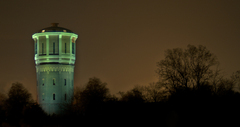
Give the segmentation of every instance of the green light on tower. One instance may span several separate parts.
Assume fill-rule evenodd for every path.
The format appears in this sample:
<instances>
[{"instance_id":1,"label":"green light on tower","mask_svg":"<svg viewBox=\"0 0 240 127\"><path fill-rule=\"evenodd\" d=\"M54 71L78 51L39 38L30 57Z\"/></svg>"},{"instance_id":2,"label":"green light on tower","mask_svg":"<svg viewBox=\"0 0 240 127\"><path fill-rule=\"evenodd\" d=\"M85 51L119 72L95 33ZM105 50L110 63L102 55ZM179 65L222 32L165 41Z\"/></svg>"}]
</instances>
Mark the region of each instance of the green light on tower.
<instances>
[{"instance_id":1,"label":"green light on tower","mask_svg":"<svg viewBox=\"0 0 240 127\"><path fill-rule=\"evenodd\" d=\"M37 82L37 100L40 105L46 113L51 114L58 114L62 113L62 105L67 103L71 103L73 98L74 76L74 67L76 56L75 58L76 52L76 42L78 35L74 33L70 30L62 27L58 27L58 23L52 23L52 26L40 30L36 33L32 35L34 41L35 57L34 56L36 66Z\"/></svg>"}]
</instances>

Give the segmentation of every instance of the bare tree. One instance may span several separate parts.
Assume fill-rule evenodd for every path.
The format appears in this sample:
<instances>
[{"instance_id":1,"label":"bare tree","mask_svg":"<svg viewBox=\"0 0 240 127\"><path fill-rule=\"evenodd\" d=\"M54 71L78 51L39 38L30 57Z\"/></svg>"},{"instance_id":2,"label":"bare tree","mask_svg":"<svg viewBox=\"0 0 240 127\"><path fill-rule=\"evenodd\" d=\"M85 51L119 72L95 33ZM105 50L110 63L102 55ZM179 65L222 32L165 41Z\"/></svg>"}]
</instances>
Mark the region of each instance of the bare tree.
<instances>
[{"instance_id":1,"label":"bare tree","mask_svg":"<svg viewBox=\"0 0 240 127\"><path fill-rule=\"evenodd\" d=\"M120 92L118 93L122 96L121 97L119 100L124 102L137 103L142 103L144 102L144 98L145 98L143 94L143 87L141 86L137 86L139 85L136 86L132 89L126 92Z\"/></svg>"},{"instance_id":2,"label":"bare tree","mask_svg":"<svg viewBox=\"0 0 240 127\"><path fill-rule=\"evenodd\" d=\"M237 91L235 92L240 92L240 71L239 70L235 72L231 75L230 80L232 81L233 87L232 85L232 90Z\"/></svg>"},{"instance_id":3,"label":"bare tree","mask_svg":"<svg viewBox=\"0 0 240 127\"><path fill-rule=\"evenodd\" d=\"M219 69L218 68L218 64L216 70L213 71L213 74L210 82L213 87L213 90L216 94L218 87L218 86L223 79L223 75L220 74L221 70Z\"/></svg>"},{"instance_id":4,"label":"bare tree","mask_svg":"<svg viewBox=\"0 0 240 127\"><path fill-rule=\"evenodd\" d=\"M143 92L144 97L147 102L159 102L167 98L168 92L166 88L164 83L160 82L153 82L151 83L147 86L144 87Z\"/></svg>"},{"instance_id":5,"label":"bare tree","mask_svg":"<svg viewBox=\"0 0 240 127\"><path fill-rule=\"evenodd\" d=\"M202 84L204 84L209 81L210 77L211 79L213 75L212 67L216 65L217 65L218 62L215 55L212 54L206 47L201 45L197 47L189 44L185 50L178 48L172 49L168 49L165 53L165 59L157 63L157 73L164 82L171 86L171 88L182 87L193 87L197 86L198 87Z\"/></svg>"},{"instance_id":6,"label":"bare tree","mask_svg":"<svg viewBox=\"0 0 240 127\"><path fill-rule=\"evenodd\" d=\"M233 73L230 77L231 78L225 78L221 75L220 74L220 70L216 69L213 74L213 79L212 77L211 83L213 86L213 91L217 94L225 94L231 92L239 92L240 76L240 71L237 71Z\"/></svg>"}]
</instances>

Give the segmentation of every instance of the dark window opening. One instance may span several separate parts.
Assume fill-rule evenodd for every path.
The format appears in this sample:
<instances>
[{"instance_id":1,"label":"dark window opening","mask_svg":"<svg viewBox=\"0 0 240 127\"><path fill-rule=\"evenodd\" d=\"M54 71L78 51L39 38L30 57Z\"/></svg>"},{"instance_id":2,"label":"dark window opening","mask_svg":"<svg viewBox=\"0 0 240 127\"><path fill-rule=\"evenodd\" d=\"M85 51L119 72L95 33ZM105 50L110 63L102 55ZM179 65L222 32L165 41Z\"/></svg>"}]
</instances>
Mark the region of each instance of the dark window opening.
<instances>
[{"instance_id":1,"label":"dark window opening","mask_svg":"<svg viewBox=\"0 0 240 127\"><path fill-rule=\"evenodd\" d=\"M53 79L53 85L55 85L55 79Z\"/></svg>"},{"instance_id":2,"label":"dark window opening","mask_svg":"<svg viewBox=\"0 0 240 127\"><path fill-rule=\"evenodd\" d=\"M55 100L55 94L53 94L53 100Z\"/></svg>"},{"instance_id":3,"label":"dark window opening","mask_svg":"<svg viewBox=\"0 0 240 127\"><path fill-rule=\"evenodd\" d=\"M35 54L37 54L37 41L35 44Z\"/></svg>"},{"instance_id":4,"label":"dark window opening","mask_svg":"<svg viewBox=\"0 0 240 127\"><path fill-rule=\"evenodd\" d=\"M67 45L65 42L65 52L66 54Z\"/></svg>"},{"instance_id":5,"label":"dark window opening","mask_svg":"<svg viewBox=\"0 0 240 127\"><path fill-rule=\"evenodd\" d=\"M42 43L42 55L44 55L44 43Z\"/></svg>"},{"instance_id":6,"label":"dark window opening","mask_svg":"<svg viewBox=\"0 0 240 127\"><path fill-rule=\"evenodd\" d=\"M53 42L53 54L55 54L55 42Z\"/></svg>"},{"instance_id":7,"label":"dark window opening","mask_svg":"<svg viewBox=\"0 0 240 127\"><path fill-rule=\"evenodd\" d=\"M40 55L46 55L44 48L45 50L44 45L44 43L42 43L41 51L42 50L41 54L38 55L42 56Z\"/></svg>"},{"instance_id":8,"label":"dark window opening","mask_svg":"<svg viewBox=\"0 0 240 127\"><path fill-rule=\"evenodd\" d=\"M72 54L74 54L74 43L72 43Z\"/></svg>"},{"instance_id":9,"label":"dark window opening","mask_svg":"<svg viewBox=\"0 0 240 127\"><path fill-rule=\"evenodd\" d=\"M57 36L53 35L54 36L50 36L49 41L49 55L59 55L59 44Z\"/></svg>"}]
</instances>

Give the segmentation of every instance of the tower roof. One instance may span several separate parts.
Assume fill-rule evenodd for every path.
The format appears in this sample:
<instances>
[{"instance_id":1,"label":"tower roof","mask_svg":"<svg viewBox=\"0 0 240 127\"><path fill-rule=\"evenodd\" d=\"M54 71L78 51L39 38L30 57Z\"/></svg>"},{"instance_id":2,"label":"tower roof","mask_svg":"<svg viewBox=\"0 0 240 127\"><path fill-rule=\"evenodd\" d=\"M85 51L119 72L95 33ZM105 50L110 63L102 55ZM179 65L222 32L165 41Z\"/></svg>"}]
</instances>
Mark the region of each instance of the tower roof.
<instances>
[{"instance_id":1,"label":"tower roof","mask_svg":"<svg viewBox=\"0 0 240 127\"><path fill-rule=\"evenodd\" d=\"M58 24L60 23L50 23L53 25L50 27L44 28L38 31L37 33L48 32L65 32L74 33L70 30L62 27L58 27Z\"/></svg>"}]
</instances>

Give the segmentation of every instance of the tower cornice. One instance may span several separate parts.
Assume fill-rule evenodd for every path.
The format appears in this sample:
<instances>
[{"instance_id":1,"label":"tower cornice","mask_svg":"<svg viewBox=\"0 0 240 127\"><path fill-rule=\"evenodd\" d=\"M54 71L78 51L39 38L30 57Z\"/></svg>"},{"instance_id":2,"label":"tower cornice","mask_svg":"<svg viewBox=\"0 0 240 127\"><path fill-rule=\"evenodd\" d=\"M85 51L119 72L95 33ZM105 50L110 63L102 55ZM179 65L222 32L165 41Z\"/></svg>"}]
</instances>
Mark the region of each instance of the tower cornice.
<instances>
[{"instance_id":1,"label":"tower cornice","mask_svg":"<svg viewBox=\"0 0 240 127\"><path fill-rule=\"evenodd\" d=\"M33 39L39 36L53 35L60 35L63 36L61 35L71 36L77 38L78 38L78 35L74 33L60 32L44 32L40 33L36 33L32 35L32 37Z\"/></svg>"},{"instance_id":2,"label":"tower cornice","mask_svg":"<svg viewBox=\"0 0 240 127\"><path fill-rule=\"evenodd\" d=\"M62 72L74 72L74 67L72 64L71 66L67 65L38 65L37 67L36 65L36 70L37 74L39 72L57 72L55 71Z\"/></svg>"}]
</instances>

